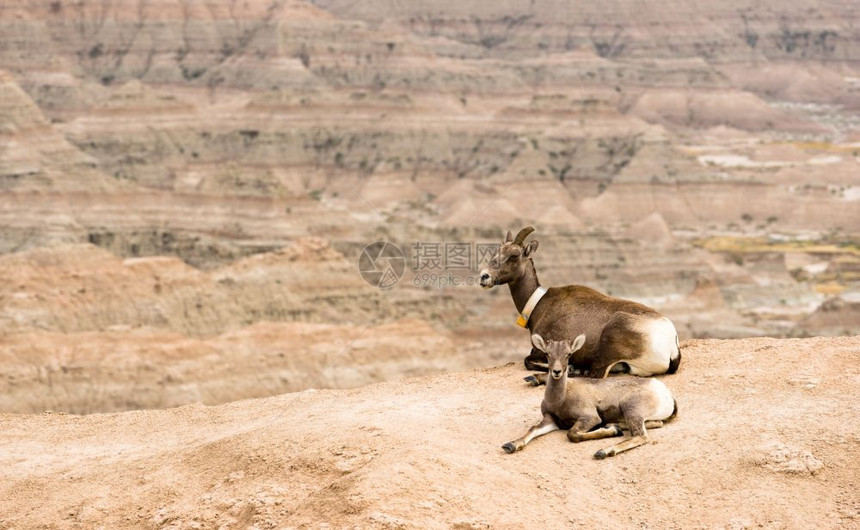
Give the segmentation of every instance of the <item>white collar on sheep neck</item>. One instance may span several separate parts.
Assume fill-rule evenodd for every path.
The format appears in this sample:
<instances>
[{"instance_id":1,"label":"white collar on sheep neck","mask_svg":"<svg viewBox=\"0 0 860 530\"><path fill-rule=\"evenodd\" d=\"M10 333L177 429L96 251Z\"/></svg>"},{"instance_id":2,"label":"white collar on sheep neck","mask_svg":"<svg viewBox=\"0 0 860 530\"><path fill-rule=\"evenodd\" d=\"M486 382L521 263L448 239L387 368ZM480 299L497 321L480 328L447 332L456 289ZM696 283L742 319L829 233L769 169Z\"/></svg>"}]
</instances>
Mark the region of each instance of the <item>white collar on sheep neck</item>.
<instances>
[{"instance_id":1,"label":"white collar on sheep neck","mask_svg":"<svg viewBox=\"0 0 860 530\"><path fill-rule=\"evenodd\" d=\"M535 307L546 293L548 289L538 286L530 297L517 320L517 325L524 328L526 327L531 314Z\"/></svg>"}]
</instances>

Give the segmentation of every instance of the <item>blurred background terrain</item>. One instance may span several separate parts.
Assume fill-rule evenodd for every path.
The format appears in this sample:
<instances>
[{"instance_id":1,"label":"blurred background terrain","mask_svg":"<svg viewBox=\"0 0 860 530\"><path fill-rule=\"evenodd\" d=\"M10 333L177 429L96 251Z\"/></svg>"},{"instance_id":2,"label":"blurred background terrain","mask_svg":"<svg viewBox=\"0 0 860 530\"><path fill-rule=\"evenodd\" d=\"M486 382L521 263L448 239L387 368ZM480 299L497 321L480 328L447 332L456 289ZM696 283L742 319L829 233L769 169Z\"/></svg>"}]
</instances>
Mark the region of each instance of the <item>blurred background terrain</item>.
<instances>
[{"instance_id":1,"label":"blurred background terrain","mask_svg":"<svg viewBox=\"0 0 860 530\"><path fill-rule=\"evenodd\" d=\"M609 2L204 0L5 0L0 9L0 324L0 412L95 412L221 402L317 387L350 387L388 379L519 361L530 349L507 290L427 283L425 273L469 279L481 265L473 254L467 268L416 267L416 252L428 245L498 243L507 231L533 225L541 245L534 261L543 285L579 283L653 305L673 319L683 338L857 334L860 323L860 5L840 1ZM371 287L359 276L358 255L367 244L380 240L394 242L408 258L405 276L390 290Z\"/></svg>"}]
</instances>

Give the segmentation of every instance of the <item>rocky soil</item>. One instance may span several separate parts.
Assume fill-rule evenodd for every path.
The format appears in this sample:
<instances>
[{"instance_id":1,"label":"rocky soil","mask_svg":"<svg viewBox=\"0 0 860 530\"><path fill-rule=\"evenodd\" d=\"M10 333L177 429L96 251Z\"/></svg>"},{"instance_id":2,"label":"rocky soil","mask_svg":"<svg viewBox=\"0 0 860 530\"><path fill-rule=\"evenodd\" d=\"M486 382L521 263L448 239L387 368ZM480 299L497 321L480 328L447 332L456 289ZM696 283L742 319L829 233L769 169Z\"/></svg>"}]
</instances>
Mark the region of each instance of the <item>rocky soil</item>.
<instances>
[{"instance_id":1,"label":"rocky soil","mask_svg":"<svg viewBox=\"0 0 860 530\"><path fill-rule=\"evenodd\" d=\"M535 440L522 452L507 456L500 447L538 420L542 391L521 381L526 373L518 364L372 385L350 390L313 390L210 407L198 404L169 410L88 415L0 415L0 528L287 528L350 527L391 528L526 528L536 523L548 528L856 528L860 519L860 440L854 426L858 421L860 339L854 338L695 340L683 344L684 359L678 374L662 377L679 400L679 417L662 429L650 431L653 443L600 462L591 457L607 440L570 444L560 431Z\"/></svg>"}]
</instances>

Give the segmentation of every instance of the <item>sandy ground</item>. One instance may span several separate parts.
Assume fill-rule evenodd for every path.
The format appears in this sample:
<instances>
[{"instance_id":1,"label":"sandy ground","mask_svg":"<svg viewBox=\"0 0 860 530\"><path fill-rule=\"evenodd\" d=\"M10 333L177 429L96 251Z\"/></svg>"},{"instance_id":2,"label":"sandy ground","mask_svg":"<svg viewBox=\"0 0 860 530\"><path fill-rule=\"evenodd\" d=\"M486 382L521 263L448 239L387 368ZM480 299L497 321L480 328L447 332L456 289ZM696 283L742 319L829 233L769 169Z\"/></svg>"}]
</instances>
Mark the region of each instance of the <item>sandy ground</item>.
<instances>
[{"instance_id":1,"label":"sandy ground","mask_svg":"<svg viewBox=\"0 0 860 530\"><path fill-rule=\"evenodd\" d=\"M606 440L571 445L560 431L534 441L522 452L507 456L500 447L536 421L543 390L525 386L520 365L378 384L351 390L314 390L211 407L195 405L175 409L81 416L50 414L0 416L0 528L463 528L860 528L860 409L858 405L860 337L791 340L759 339L686 342L680 373L662 378L678 397L680 415L674 423L651 433L654 443L601 462L590 457Z\"/></svg>"}]
</instances>

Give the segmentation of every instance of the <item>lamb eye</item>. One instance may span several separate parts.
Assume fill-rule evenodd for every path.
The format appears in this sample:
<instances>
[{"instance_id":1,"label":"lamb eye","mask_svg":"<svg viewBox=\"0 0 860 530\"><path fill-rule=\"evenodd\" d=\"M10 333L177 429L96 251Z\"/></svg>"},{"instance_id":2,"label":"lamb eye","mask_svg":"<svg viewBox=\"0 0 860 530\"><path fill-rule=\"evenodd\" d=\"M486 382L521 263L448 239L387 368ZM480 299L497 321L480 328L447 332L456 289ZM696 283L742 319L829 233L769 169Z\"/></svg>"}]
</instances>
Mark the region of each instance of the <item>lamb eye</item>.
<instances>
[{"instance_id":1,"label":"lamb eye","mask_svg":"<svg viewBox=\"0 0 860 530\"><path fill-rule=\"evenodd\" d=\"M512 261L515 261L519 259L520 258L520 254L513 254L508 258Z\"/></svg>"}]
</instances>

